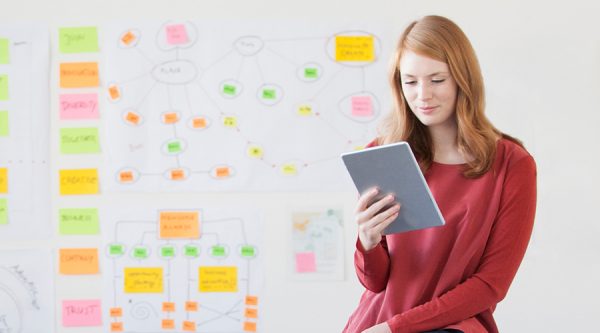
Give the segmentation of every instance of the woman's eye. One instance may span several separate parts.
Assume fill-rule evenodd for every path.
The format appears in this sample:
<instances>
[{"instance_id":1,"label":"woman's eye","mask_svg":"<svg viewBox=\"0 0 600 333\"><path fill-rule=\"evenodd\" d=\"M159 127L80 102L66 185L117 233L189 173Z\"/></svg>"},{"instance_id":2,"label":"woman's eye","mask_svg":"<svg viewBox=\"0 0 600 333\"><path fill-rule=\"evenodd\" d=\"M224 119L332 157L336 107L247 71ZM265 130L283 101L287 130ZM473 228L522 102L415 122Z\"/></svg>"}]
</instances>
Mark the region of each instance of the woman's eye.
<instances>
[{"instance_id":1,"label":"woman's eye","mask_svg":"<svg viewBox=\"0 0 600 333\"><path fill-rule=\"evenodd\" d=\"M445 81L445 79L432 79L432 82L435 83L441 83Z\"/></svg>"},{"instance_id":2,"label":"woman's eye","mask_svg":"<svg viewBox=\"0 0 600 333\"><path fill-rule=\"evenodd\" d=\"M404 84L407 85L413 85L417 82L415 81L405 81Z\"/></svg>"}]
</instances>

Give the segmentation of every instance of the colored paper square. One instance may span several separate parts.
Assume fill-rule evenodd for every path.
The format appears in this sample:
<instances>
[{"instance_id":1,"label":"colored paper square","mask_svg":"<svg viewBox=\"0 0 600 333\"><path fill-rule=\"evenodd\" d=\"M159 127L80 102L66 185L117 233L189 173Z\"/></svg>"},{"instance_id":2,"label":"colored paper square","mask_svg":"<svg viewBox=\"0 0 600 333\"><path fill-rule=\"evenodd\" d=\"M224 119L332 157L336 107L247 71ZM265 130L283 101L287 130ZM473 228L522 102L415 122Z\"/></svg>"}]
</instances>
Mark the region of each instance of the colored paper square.
<instances>
[{"instance_id":1,"label":"colored paper square","mask_svg":"<svg viewBox=\"0 0 600 333\"><path fill-rule=\"evenodd\" d=\"M59 28L59 49L61 53L77 53L98 52L98 35L96 27L72 27L68 28Z\"/></svg>"},{"instance_id":2,"label":"colored paper square","mask_svg":"<svg viewBox=\"0 0 600 333\"><path fill-rule=\"evenodd\" d=\"M301 253L296 253L296 271L299 273L307 273L316 272L316 263L315 256L314 252L303 252Z\"/></svg>"},{"instance_id":3,"label":"colored paper square","mask_svg":"<svg viewBox=\"0 0 600 333\"><path fill-rule=\"evenodd\" d=\"M134 247L133 254L134 258L139 259L144 259L148 257L149 256L148 249L144 247L136 247L135 249Z\"/></svg>"},{"instance_id":4,"label":"colored paper square","mask_svg":"<svg viewBox=\"0 0 600 333\"><path fill-rule=\"evenodd\" d=\"M65 300L62 304L62 327L79 327L100 326L102 325L101 310L101 300Z\"/></svg>"},{"instance_id":5,"label":"colored paper square","mask_svg":"<svg viewBox=\"0 0 600 333\"><path fill-rule=\"evenodd\" d=\"M8 169L6 168L0 168L0 194L4 194L8 193L8 185L9 181L8 176Z\"/></svg>"},{"instance_id":6,"label":"colored paper square","mask_svg":"<svg viewBox=\"0 0 600 333\"><path fill-rule=\"evenodd\" d=\"M189 40L187 30L185 25L181 24L176 24L174 25L170 25L166 26L167 43L171 45L180 45L188 43Z\"/></svg>"},{"instance_id":7,"label":"colored paper square","mask_svg":"<svg viewBox=\"0 0 600 333\"><path fill-rule=\"evenodd\" d=\"M8 210L8 203L6 198L0 198L0 225L4 225L9 223Z\"/></svg>"},{"instance_id":8,"label":"colored paper square","mask_svg":"<svg viewBox=\"0 0 600 333\"><path fill-rule=\"evenodd\" d=\"M61 120L76 120L99 119L98 96L95 92L88 94L61 94L59 97L59 112Z\"/></svg>"},{"instance_id":9,"label":"colored paper square","mask_svg":"<svg viewBox=\"0 0 600 333\"><path fill-rule=\"evenodd\" d=\"M246 305L257 306L258 304L258 297L256 296L246 296L245 299L245 303Z\"/></svg>"},{"instance_id":10,"label":"colored paper square","mask_svg":"<svg viewBox=\"0 0 600 333\"><path fill-rule=\"evenodd\" d=\"M0 38L0 65L5 64L9 64L10 62L10 44L9 40L4 38Z\"/></svg>"},{"instance_id":11,"label":"colored paper square","mask_svg":"<svg viewBox=\"0 0 600 333\"><path fill-rule=\"evenodd\" d=\"M249 318L258 318L258 310L254 308L245 308L244 317Z\"/></svg>"},{"instance_id":12,"label":"colored paper square","mask_svg":"<svg viewBox=\"0 0 600 333\"><path fill-rule=\"evenodd\" d=\"M374 38L371 36L336 36L335 40L336 50L336 61L351 62L370 62L375 60L374 43Z\"/></svg>"},{"instance_id":13,"label":"colored paper square","mask_svg":"<svg viewBox=\"0 0 600 333\"><path fill-rule=\"evenodd\" d=\"M140 268L136 267L129 267L124 269L124 289L125 293L163 293L163 268L159 267L144 267Z\"/></svg>"},{"instance_id":14,"label":"colored paper square","mask_svg":"<svg viewBox=\"0 0 600 333\"><path fill-rule=\"evenodd\" d=\"M223 88L223 93L227 94L228 95L235 95L236 93L236 87L232 85L227 85L226 83Z\"/></svg>"},{"instance_id":15,"label":"colored paper square","mask_svg":"<svg viewBox=\"0 0 600 333\"><path fill-rule=\"evenodd\" d=\"M175 321L172 319L163 319L161 323L162 330L163 329L169 329L167 330L175 329Z\"/></svg>"},{"instance_id":16,"label":"colored paper square","mask_svg":"<svg viewBox=\"0 0 600 333\"><path fill-rule=\"evenodd\" d=\"M193 321L184 321L182 327L183 331L188 332L195 332L196 330L196 323Z\"/></svg>"},{"instance_id":17,"label":"colored paper square","mask_svg":"<svg viewBox=\"0 0 600 333\"><path fill-rule=\"evenodd\" d=\"M121 307L113 307L115 308L110 308L110 316L113 317L122 317L123 315L123 311Z\"/></svg>"},{"instance_id":18,"label":"colored paper square","mask_svg":"<svg viewBox=\"0 0 600 333\"><path fill-rule=\"evenodd\" d=\"M123 327L123 323L121 322L111 322L110 325L110 332L122 332L124 331Z\"/></svg>"},{"instance_id":19,"label":"colored paper square","mask_svg":"<svg viewBox=\"0 0 600 333\"><path fill-rule=\"evenodd\" d=\"M181 151L182 147L180 142L176 141L177 142L172 142L168 143L167 147L170 154L171 153L176 153Z\"/></svg>"},{"instance_id":20,"label":"colored paper square","mask_svg":"<svg viewBox=\"0 0 600 333\"><path fill-rule=\"evenodd\" d=\"M60 88L74 88L97 87L99 86L99 79L98 62L85 62L81 63L60 63Z\"/></svg>"},{"instance_id":21,"label":"colored paper square","mask_svg":"<svg viewBox=\"0 0 600 333\"><path fill-rule=\"evenodd\" d=\"M112 256L116 256L123 255L124 253L124 246L119 244L112 244L110 245L109 246L109 254Z\"/></svg>"},{"instance_id":22,"label":"colored paper square","mask_svg":"<svg viewBox=\"0 0 600 333\"><path fill-rule=\"evenodd\" d=\"M98 248L71 248L69 249L59 249L59 273L65 275L78 275L99 274L99 267Z\"/></svg>"},{"instance_id":23,"label":"colored paper square","mask_svg":"<svg viewBox=\"0 0 600 333\"><path fill-rule=\"evenodd\" d=\"M191 312L195 312L198 311L198 303L194 301L187 301L185 304L185 311Z\"/></svg>"},{"instance_id":24,"label":"colored paper square","mask_svg":"<svg viewBox=\"0 0 600 333\"><path fill-rule=\"evenodd\" d=\"M69 170L59 170L59 177L60 195L74 195L97 194L99 193L99 186L98 173L97 169L73 169Z\"/></svg>"},{"instance_id":25,"label":"colored paper square","mask_svg":"<svg viewBox=\"0 0 600 333\"><path fill-rule=\"evenodd\" d=\"M164 239L186 239L199 238L200 234L200 227L199 212L195 211L177 211L173 212L165 211L161 211L159 218L159 238Z\"/></svg>"},{"instance_id":26,"label":"colored paper square","mask_svg":"<svg viewBox=\"0 0 600 333\"><path fill-rule=\"evenodd\" d=\"M62 154L75 154L98 153L100 152L100 141L98 128L93 127L91 128L62 128L60 131L60 150Z\"/></svg>"},{"instance_id":27,"label":"colored paper square","mask_svg":"<svg viewBox=\"0 0 600 333\"><path fill-rule=\"evenodd\" d=\"M165 312L175 312L175 303L173 302L163 302L162 305L162 311Z\"/></svg>"},{"instance_id":28,"label":"colored paper square","mask_svg":"<svg viewBox=\"0 0 600 333\"><path fill-rule=\"evenodd\" d=\"M163 247L159 250L161 251L161 256L167 258L171 258L175 256L175 248L171 246L165 246L167 247Z\"/></svg>"},{"instance_id":29,"label":"colored paper square","mask_svg":"<svg viewBox=\"0 0 600 333\"><path fill-rule=\"evenodd\" d=\"M254 322L244 322L244 323L243 327L244 331L249 332L256 332L257 330L257 324Z\"/></svg>"},{"instance_id":30,"label":"colored paper square","mask_svg":"<svg viewBox=\"0 0 600 333\"><path fill-rule=\"evenodd\" d=\"M263 91L262 98L265 99L276 99L276 91L273 89L264 89Z\"/></svg>"},{"instance_id":31,"label":"colored paper square","mask_svg":"<svg viewBox=\"0 0 600 333\"><path fill-rule=\"evenodd\" d=\"M353 116L364 117L373 116L372 100L370 96L353 96L351 99L351 108Z\"/></svg>"},{"instance_id":32,"label":"colored paper square","mask_svg":"<svg viewBox=\"0 0 600 333\"><path fill-rule=\"evenodd\" d=\"M233 266L201 266L199 269L199 276L198 283L200 292L238 292L238 287L237 283L238 281L237 267Z\"/></svg>"},{"instance_id":33,"label":"colored paper square","mask_svg":"<svg viewBox=\"0 0 600 333\"><path fill-rule=\"evenodd\" d=\"M199 253L199 250L197 246L194 246L186 245L184 249L185 253L185 256L190 257L198 257Z\"/></svg>"},{"instance_id":34,"label":"colored paper square","mask_svg":"<svg viewBox=\"0 0 600 333\"><path fill-rule=\"evenodd\" d=\"M7 111L0 111L0 137L5 137L9 136L10 131L9 128L9 112Z\"/></svg>"},{"instance_id":35,"label":"colored paper square","mask_svg":"<svg viewBox=\"0 0 600 333\"><path fill-rule=\"evenodd\" d=\"M9 100L9 88L8 79L9 81L8 75L0 75L0 101L4 101Z\"/></svg>"},{"instance_id":36,"label":"colored paper square","mask_svg":"<svg viewBox=\"0 0 600 333\"><path fill-rule=\"evenodd\" d=\"M304 70L304 74L305 78L311 78L311 79L319 77L318 76L318 72L317 68L305 68Z\"/></svg>"},{"instance_id":37,"label":"colored paper square","mask_svg":"<svg viewBox=\"0 0 600 333\"><path fill-rule=\"evenodd\" d=\"M98 210L94 208L85 208L81 209L59 209L59 233L62 235L98 235L100 230L99 225Z\"/></svg>"}]
</instances>

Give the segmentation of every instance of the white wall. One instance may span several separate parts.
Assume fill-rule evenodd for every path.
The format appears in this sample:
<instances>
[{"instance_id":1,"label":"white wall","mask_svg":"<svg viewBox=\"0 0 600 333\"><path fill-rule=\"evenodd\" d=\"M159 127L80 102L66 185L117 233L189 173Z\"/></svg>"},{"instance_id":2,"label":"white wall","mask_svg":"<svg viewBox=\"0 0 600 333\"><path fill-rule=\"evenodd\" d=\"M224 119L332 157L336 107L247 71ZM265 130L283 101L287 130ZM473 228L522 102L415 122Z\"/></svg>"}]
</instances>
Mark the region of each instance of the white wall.
<instances>
[{"instance_id":1,"label":"white wall","mask_svg":"<svg viewBox=\"0 0 600 333\"><path fill-rule=\"evenodd\" d=\"M345 19L383 21L395 24L401 29L411 20L426 14L445 15L456 21L472 40L480 59L487 85L489 115L499 128L524 140L538 163L539 199L535 230L527 255L507 298L497 309L497 319L502 332L573 332L594 330L600 303L600 267L598 257L600 253L600 222L596 215L600 197L596 191L600 184L600 173L596 172L600 150L600 22L596 17L600 10L600 4L594 0L548 1L507 1L428 0L410 1L372 0L368 2L355 0L304 1L246 0L215 1L199 0L78 0L23 0L12 2L4 0L0 8L0 20L12 22L25 20L46 22L55 34L58 26L101 24L112 19L166 19L239 18L262 19L289 18L311 20ZM57 207L76 203L93 204L107 210L112 202L128 200L144 203L208 204L225 206L230 201L252 204L264 213L266 270L265 305L262 309L265 332L336 332L341 330L347 317L358 302L361 289L353 273L352 254L355 235L352 214L355 193L299 193L163 195L118 195L65 199L58 196L57 181L53 178L53 237L43 243L11 242L0 244L0 248L20 248L30 246L52 248L102 245L99 237L57 237ZM287 208L298 202L306 205L339 206L345 209L347 262L346 279L342 282L300 283L287 280L285 261ZM56 275L56 308L62 299L100 298L101 276L71 278ZM52 91L52 129L52 175L72 162L62 160L58 152L58 134L56 93ZM89 157L77 162L84 166L91 164L100 165L100 157ZM100 332L100 329L65 329L57 326L57 332Z\"/></svg>"}]
</instances>

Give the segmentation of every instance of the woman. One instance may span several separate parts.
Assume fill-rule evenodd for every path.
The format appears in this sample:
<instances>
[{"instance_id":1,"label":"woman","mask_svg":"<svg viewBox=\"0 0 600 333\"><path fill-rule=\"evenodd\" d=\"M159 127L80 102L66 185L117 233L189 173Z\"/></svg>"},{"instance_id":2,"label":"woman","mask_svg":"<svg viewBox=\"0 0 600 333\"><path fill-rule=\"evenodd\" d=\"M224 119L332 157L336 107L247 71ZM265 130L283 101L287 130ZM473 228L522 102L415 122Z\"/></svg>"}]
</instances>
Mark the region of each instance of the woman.
<instances>
[{"instance_id":1,"label":"woman","mask_svg":"<svg viewBox=\"0 0 600 333\"><path fill-rule=\"evenodd\" d=\"M468 39L457 25L442 16L428 16L409 24L399 40L390 77L396 107L385 121L380 137L369 146L407 140L418 159L426 179L446 222L445 226L384 236L381 231L395 219L403 203L396 203L386 210L379 210L395 202L392 194L372 203L379 192L374 188L361 195L357 204L358 239L356 244L355 263L358 278L366 289L357 308L343 331L349 333L410 332L463 332L468 333L499 332L492 315L497 303L504 298L522 260L532 231L536 202L536 163L519 142L496 129L484 115L484 85L477 58Z\"/></svg>"}]
</instances>

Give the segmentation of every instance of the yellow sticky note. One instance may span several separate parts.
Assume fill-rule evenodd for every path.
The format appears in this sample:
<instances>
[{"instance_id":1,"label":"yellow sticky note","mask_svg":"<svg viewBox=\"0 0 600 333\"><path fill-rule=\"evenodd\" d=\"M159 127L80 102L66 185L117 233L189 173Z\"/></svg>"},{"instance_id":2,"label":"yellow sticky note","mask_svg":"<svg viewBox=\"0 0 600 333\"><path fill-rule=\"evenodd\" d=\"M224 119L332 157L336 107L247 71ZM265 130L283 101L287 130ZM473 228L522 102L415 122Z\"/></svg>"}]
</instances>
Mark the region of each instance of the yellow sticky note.
<instances>
[{"instance_id":1,"label":"yellow sticky note","mask_svg":"<svg viewBox=\"0 0 600 333\"><path fill-rule=\"evenodd\" d=\"M72 195L95 194L99 194L99 186L98 173L97 169L68 169L59 171L60 191L60 195Z\"/></svg>"},{"instance_id":2,"label":"yellow sticky note","mask_svg":"<svg viewBox=\"0 0 600 333\"><path fill-rule=\"evenodd\" d=\"M60 63L60 87L63 88L99 87L99 76L98 63L94 62L86 62L82 63Z\"/></svg>"},{"instance_id":3,"label":"yellow sticky note","mask_svg":"<svg viewBox=\"0 0 600 333\"><path fill-rule=\"evenodd\" d=\"M71 248L69 249L59 249L59 270L60 274L67 275L99 274L98 248Z\"/></svg>"},{"instance_id":4,"label":"yellow sticky note","mask_svg":"<svg viewBox=\"0 0 600 333\"><path fill-rule=\"evenodd\" d=\"M195 239L200 237L200 231L199 211L162 211L159 218L160 238L163 239Z\"/></svg>"},{"instance_id":5,"label":"yellow sticky note","mask_svg":"<svg viewBox=\"0 0 600 333\"><path fill-rule=\"evenodd\" d=\"M8 169L6 168L0 168L0 193L8 193Z\"/></svg>"},{"instance_id":6,"label":"yellow sticky note","mask_svg":"<svg viewBox=\"0 0 600 333\"><path fill-rule=\"evenodd\" d=\"M371 36L336 36L335 42L336 44L336 61L355 62L369 62L375 60L374 43L374 38Z\"/></svg>"},{"instance_id":7,"label":"yellow sticky note","mask_svg":"<svg viewBox=\"0 0 600 333\"><path fill-rule=\"evenodd\" d=\"M199 269L199 292L237 292L238 290L237 284L238 280L237 275L237 267L233 266L201 266Z\"/></svg>"},{"instance_id":8,"label":"yellow sticky note","mask_svg":"<svg viewBox=\"0 0 600 333\"><path fill-rule=\"evenodd\" d=\"M163 293L163 268L159 267L130 267L124 269L124 289L126 293Z\"/></svg>"}]
</instances>

